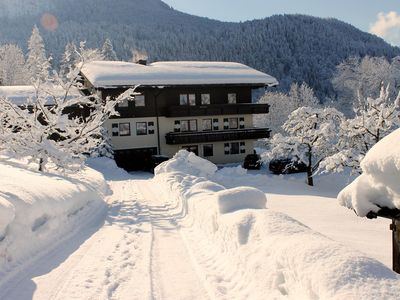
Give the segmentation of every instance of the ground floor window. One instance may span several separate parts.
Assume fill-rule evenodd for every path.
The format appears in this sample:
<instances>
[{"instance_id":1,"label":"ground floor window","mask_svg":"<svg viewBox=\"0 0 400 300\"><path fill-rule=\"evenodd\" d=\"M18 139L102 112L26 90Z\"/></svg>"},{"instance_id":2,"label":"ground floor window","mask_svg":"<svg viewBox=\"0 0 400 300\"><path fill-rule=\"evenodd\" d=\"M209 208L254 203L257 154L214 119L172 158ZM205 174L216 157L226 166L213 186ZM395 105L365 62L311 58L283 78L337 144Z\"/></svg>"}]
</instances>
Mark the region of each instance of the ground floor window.
<instances>
[{"instance_id":1,"label":"ground floor window","mask_svg":"<svg viewBox=\"0 0 400 300\"><path fill-rule=\"evenodd\" d=\"M212 119L203 119L202 122L202 130L205 131L211 131L212 129Z\"/></svg>"},{"instance_id":2,"label":"ground floor window","mask_svg":"<svg viewBox=\"0 0 400 300\"><path fill-rule=\"evenodd\" d=\"M192 152L197 155L198 155L198 146L196 145L190 145L186 146L182 146L182 149L184 149L190 152Z\"/></svg>"},{"instance_id":3,"label":"ground floor window","mask_svg":"<svg viewBox=\"0 0 400 300\"><path fill-rule=\"evenodd\" d=\"M232 155L241 153L245 153L245 142L233 142L231 143L225 143L224 146L224 151L225 155Z\"/></svg>"},{"instance_id":4,"label":"ground floor window","mask_svg":"<svg viewBox=\"0 0 400 300\"><path fill-rule=\"evenodd\" d=\"M139 135L147 135L147 123L145 122L136 122L136 134Z\"/></svg>"},{"instance_id":5,"label":"ground floor window","mask_svg":"<svg viewBox=\"0 0 400 300\"><path fill-rule=\"evenodd\" d=\"M193 119L191 120L181 120L180 123L180 131L184 132L187 131L197 131L197 120Z\"/></svg>"},{"instance_id":6,"label":"ground floor window","mask_svg":"<svg viewBox=\"0 0 400 300\"><path fill-rule=\"evenodd\" d=\"M131 135L130 128L130 123L113 123L112 126L112 136L129 136Z\"/></svg>"},{"instance_id":7,"label":"ground floor window","mask_svg":"<svg viewBox=\"0 0 400 300\"><path fill-rule=\"evenodd\" d=\"M205 144L207 145L203 145L203 155L204 157L208 157L213 156L213 144Z\"/></svg>"}]
</instances>

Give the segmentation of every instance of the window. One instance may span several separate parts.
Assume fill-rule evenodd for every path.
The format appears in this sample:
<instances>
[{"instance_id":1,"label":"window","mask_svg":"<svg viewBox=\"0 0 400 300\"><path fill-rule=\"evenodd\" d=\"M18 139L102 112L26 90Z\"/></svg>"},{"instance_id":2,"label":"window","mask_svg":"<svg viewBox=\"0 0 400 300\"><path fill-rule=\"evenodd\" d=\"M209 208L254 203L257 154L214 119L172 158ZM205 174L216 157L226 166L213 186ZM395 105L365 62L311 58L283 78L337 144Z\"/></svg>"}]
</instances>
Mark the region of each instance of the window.
<instances>
[{"instance_id":1,"label":"window","mask_svg":"<svg viewBox=\"0 0 400 300\"><path fill-rule=\"evenodd\" d=\"M241 129L245 128L245 121L243 117L242 117L240 118L239 119L239 128Z\"/></svg>"},{"instance_id":2,"label":"window","mask_svg":"<svg viewBox=\"0 0 400 300\"><path fill-rule=\"evenodd\" d=\"M188 95L189 101L189 105L191 106L195 106L196 104L196 95L194 94L190 94Z\"/></svg>"},{"instance_id":3,"label":"window","mask_svg":"<svg viewBox=\"0 0 400 300\"><path fill-rule=\"evenodd\" d=\"M197 131L197 120L193 119L195 120L181 120L180 123L180 131L184 132L187 131Z\"/></svg>"},{"instance_id":4,"label":"window","mask_svg":"<svg viewBox=\"0 0 400 300\"><path fill-rule=\"evenodd\" d=\"M196 104L196 95L194 94L180 94L180 105L186 105L195 106Z\"/></svg>"},{"instance_id":5,"label":"window","mask_svg":"<svg viewBox=\"0 0 400 300\"><path fill-rule=\"evenodd\" d=\"M186 94L180 94L180 105L187 105L188 103L188 95Z\"/></svg>"},{"instance_id":6,"label":"window","mask_svg":"<svg viewBox=\"0 0 400 300\"><path fill-rule=\"evenodd\" d=\"M234 142L232 143L225 143L224 146L224 152L226 155L233 154L239 154L240 151L239 142Z\"/></svg>"},{"instance_id":7,"label":"window","mask_svg":"<svg viewBox=\"0 0 400 300\"><path fill-rule=\"evenodd\" d=\"M203 119L202 122L202 130L205 131L211 131L212 129L212 119Z\"/></svg>"},{"instance_id":8,"label":"window","mask_svg":"<svg viewBox=\"0 0 400 300\"><path fill-rule=\"evenodd\" d=\"M219 121L216 117L214 120L213 118L213 130L219 130Z\"/></svg>"},{"instance_id":9,"label":"window","mask_svg":"<svg viewBox=\"0 0 400 300\"><path fill-rule=\"evenodd\" d=\"M238 118L229 118L229 128L232 129L238 129Z\"/></svg>"},{"instance_id":10,"label":"window","mask_svg":"<svg viewBox=\"0 0 400 300\"><path fill-rule=\"evenodd\" d=\"M229 93L228 96L228 103L231 104L235 104L236 102L236 93Z\"/></svg>"},{"instance_id":11,"label":"window","mask_svg":"<svg viewBox=\"0 0 400 300\"><path fill-rule=\"evenodd\" d=\"M149 136L150 134L154 134L155 133L154 122L148 122L148 132Z\"/></svg>"},{"instance_id":12,"label":"window","mask_svg":"<svg viewBox=\"0 0 400 300\"><path fill-rule=\"evenodd\" d=\"M201 94L201 104L204 105L209 105L210 103L210 94Z\"/></svg>"},{"instance_id":13,"label":"window","mask_svg":"<svg viewBox=\"0 0 400 300\"><path fill-rule=\"evenodd\" d=\"M147 135L147 123L145 122L136 122L136 135Z\"/></svg>"},{"instance_id":14,"label":"window","mask_svg":"<svg viewBox=\"0 0 400 300\"><path fill-rule=\"evenodd\" d=\"M119 136L129 136L131 135L130 130L130 123L120 123L119 126Z\"/></svg>"},{"instance_id":15,"label":"window","mask_svg":"<svg viewBox=\"0 0 400 300\"><path fill-rule=\"evenodd\" d=\"M138 95L134 97L135 101L135 106L137 107L141 107L145 106L145 99L144 95Z\"/></svg>"},{"instance_id":16,"label":"window","mask_svg":"<svg viewBox=\"0 0 400 300\"><path fill-rule=\"evenodd\" d=\"M112 136L119 136L119 124L117 123L113 123L112 126Z\"/></svg>"},{"instance_id":17,"label":"window","mask_svg":"<svg viewBox=\"0 0 400 300\"><path fill-rule=\"evenodd\" d=\"M121 101L123 102L119 102L118 105L119 108L127 108L129 106L128 99L124 99L124 100Z\"/></svg>"},{"instance_id":18,"label":"window","mask_svg":"<svg viewBox=\"0 0 400 300\"><path fill-rule=\"evenodd\" d=\"M203 145L203 155L204 157L208 157L213 156L213 144L205 144L207 145Z\"/></svg>"}]
</instances>

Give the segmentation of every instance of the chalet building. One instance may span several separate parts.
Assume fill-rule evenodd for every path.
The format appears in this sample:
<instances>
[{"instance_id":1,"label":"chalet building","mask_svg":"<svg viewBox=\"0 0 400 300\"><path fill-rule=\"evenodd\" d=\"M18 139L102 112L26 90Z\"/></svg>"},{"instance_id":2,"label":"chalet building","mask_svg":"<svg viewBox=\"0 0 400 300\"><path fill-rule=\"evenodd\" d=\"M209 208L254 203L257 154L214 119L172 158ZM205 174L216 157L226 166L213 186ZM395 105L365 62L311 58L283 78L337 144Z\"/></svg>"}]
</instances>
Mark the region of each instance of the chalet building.
<instances>
[{"instance_id":1,"label":"chalet building","mask_svg":"<svg viewBox=\"0 0 400 300\"><path fill-rule=\"evenodd\" d=\"M90 93L96 93L104 99L108 97L114 98L129 88L139 84L136 92L140 93L133 101L127 100L117 106L120 116L111 118L106 125L113 143L117 164L128 169L140 169L145 160L151 155L159 154L171 157L180 149L186 149L217 164L241 162L247 154L252 153L254 140L269 137L269 128L253 128L253 114L266 114L269 109L269 105L252 103L252 95L257 89L278 85L277 80L271 76L238 63L214 62L158 62L148 65L124 62L97 61L86 64L81 70L85 86Z\"/></svg>"}]
</instances>

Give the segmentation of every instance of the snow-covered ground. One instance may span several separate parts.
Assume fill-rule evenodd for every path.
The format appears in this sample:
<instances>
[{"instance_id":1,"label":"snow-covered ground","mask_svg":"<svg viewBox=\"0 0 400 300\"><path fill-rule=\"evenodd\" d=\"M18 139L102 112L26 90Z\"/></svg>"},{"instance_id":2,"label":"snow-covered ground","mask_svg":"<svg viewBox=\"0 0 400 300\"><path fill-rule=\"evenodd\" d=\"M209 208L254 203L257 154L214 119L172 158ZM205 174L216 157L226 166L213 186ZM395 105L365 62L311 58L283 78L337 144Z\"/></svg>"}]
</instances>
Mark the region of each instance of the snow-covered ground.
<instances>
[{"instance_id":1,"label":"snow-covered ground","mask_svg":"<svg viewBox=\"0 0 400 300\"><path fill-rule=\"evenodd\" d=\"M215 166L196 157L188 158L184 153L175 160L161 166L155 178L145 173L127 173L117 168L111 160L93 159L87 171L91 178L98 178L94 169L102 172L112 193L102 198L109 207L106 211L99 209L85 215L85 209L76 213L75 221L70 223L56 223L59 235L46 235L55 242L29 260L20 260L18 268L13 270L0 268L0 299L223 299L396 299L400 292L400 277L390 270L390 234L387 221L359 219L352 211L339 206L335 198L338 191L351 180L341 175L318 177L314 189L304 183L304 174L281 176L266 175L266 170L246 173L239 168L228 168L217 171ZM44 192L59 184L66 185L69 179L39 174L42 180L55 180L41 183ZM1 176L6 178L20 170L19 180L37 173L20 169L16 166L2 164L0 168L9 168ZM1 184L1 196L11 203L12 196ZM3 203L2 218L10 215L10 206ZM104 181L98 180L98 195L104 195ZM38 185L33 183L22 186L29 190ZM82 183L82 176L73 183ZM76 198L71 191L69 197Z\"/></svg>"}]
</instances>

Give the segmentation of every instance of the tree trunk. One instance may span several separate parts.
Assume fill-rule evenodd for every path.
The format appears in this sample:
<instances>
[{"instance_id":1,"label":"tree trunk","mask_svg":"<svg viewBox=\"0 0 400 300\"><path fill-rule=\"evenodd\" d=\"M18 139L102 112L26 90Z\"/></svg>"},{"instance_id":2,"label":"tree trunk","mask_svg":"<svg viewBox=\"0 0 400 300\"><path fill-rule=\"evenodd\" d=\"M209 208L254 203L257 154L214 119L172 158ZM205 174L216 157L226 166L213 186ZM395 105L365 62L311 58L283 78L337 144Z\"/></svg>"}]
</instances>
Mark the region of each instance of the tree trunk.
<instances>
[{"instance_id":1,"label":"tree trunk","mask_svg":"<svg viewBox=\"0 0 400 300\"><path fill-rule=\"evenodd\" d=\"M314 186L313 179L312 168L313 167L309 166L307 168L307 182L309 186Z\"/></svg>"},{"instance_id":2,"label":"tree trunk","mask_svg":"<svg viewBox=\"0 0 400 300\"><path fill-rule=\"evenodd\" d=\"M43 158L40 158L39 161L39 166L38 171L41 172L43 171Z\"/></svg>"}]
</instances>

